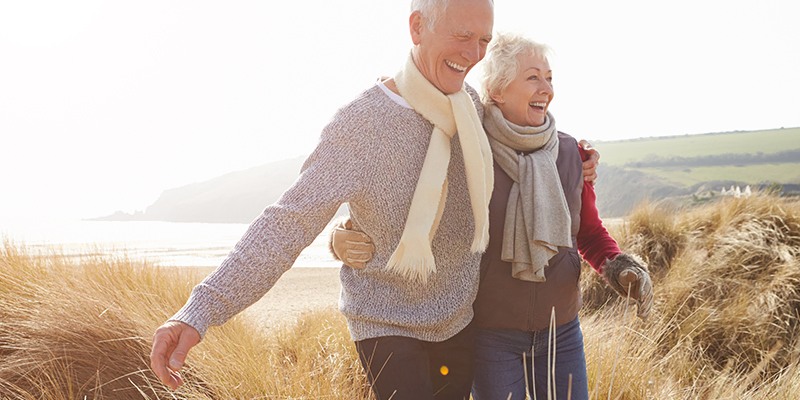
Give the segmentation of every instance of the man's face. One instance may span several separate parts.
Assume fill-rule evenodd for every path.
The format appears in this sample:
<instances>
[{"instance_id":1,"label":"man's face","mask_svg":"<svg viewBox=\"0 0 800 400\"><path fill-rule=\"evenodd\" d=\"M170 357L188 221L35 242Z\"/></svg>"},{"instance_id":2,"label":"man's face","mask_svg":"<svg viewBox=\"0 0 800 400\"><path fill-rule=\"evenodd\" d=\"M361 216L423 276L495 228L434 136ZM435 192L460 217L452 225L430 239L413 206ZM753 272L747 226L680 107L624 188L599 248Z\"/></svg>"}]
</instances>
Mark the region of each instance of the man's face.
<instances>
[{"instance_id":1,"label":"man's face","mask_svg":"<svg viewBox=\"0 0 800 400\"><path fill-rule=\"evenodd\" d=\"M431 30L427 26L424 19L417 13L410 18L412 37L415 45L412 54L415 65L430 82L445 94L455 93L461 90L466 75L484 56L492 35L493 23L493 7L490 0L451 0L443 15Z\"/></svg>"}]
</instances>

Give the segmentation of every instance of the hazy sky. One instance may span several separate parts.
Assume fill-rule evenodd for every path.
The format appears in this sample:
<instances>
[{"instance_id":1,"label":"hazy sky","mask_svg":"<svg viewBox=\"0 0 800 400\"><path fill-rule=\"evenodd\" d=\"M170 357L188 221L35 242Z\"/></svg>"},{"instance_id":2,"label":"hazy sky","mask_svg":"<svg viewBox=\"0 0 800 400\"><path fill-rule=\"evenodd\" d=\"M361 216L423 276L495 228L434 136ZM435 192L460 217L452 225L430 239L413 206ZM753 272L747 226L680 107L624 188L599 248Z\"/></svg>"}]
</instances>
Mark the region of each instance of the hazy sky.
<instances>
[{"instance_id":1,"label":"hazy sky","mask_svg":"<svg viewBox=\"0 0 800 400\"><path fill-rule=\"evenodd\" d=\"M273 161L310 153L330 115L383 75L393 75L411 48L407 25L408 0L212 1L25 1L0 2L0 217L29 216L80 218L145 209L164 190ZM800 126L800 1L675 0L659 2L626 0L592 1L496 1L495 29L521 32L556 49L553 65L556 95L551 107L560 129L580 138L600 140ZM477 86L477 68L467 81Z\"/></svg>"}]
</instances>

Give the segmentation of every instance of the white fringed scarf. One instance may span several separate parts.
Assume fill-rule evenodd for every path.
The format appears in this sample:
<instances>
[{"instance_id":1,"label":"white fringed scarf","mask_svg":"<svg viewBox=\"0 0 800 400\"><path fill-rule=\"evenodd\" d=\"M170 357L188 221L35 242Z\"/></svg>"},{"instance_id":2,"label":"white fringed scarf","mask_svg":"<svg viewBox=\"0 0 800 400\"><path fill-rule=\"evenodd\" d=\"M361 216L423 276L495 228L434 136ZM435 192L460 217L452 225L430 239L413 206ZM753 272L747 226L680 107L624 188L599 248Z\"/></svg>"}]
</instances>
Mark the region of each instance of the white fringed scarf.
<instances>
[{"instance_id":1,"label":"white fringed scarf","mask_svg":"<svg viewBox=\"0 0 800 400\"><path fill-rule=\"evenodd\" d=\"M447 173L450 160L450 141L457 131L462 149L470 198L475 222L474 237L471 252L483 252L488 245L489 233L488 207L494 183L492 153L472 99L463 87L460 91L446 96L425 78L409 56L405 66L394 79L400 94L413 109L434 125L431 138L404 229L398 246L388 262L388 268L409 279L418 279L425 283L429 274L437 271L431 245L443 212L447 195Z\"/></svg>"},{"instance_id":2,"label":"white fringed scarf","mask_svg":"<svg viewBox=\"0 0 800 400\"><path fill-rule=\"evenodd\" d=\"M539 127L523 127L507 121L496 106L489 105L485 107L484 124L495 160L514 182L509 194L505 217L501 259L512 263L512 275L520 280L545 282L544 268L561 247L571 247L571 219L555 161L558 156L559 142L554 119L548 111L544 124ZM518 152L532 152L521 156Z\"/></svg>"}]
</instances>

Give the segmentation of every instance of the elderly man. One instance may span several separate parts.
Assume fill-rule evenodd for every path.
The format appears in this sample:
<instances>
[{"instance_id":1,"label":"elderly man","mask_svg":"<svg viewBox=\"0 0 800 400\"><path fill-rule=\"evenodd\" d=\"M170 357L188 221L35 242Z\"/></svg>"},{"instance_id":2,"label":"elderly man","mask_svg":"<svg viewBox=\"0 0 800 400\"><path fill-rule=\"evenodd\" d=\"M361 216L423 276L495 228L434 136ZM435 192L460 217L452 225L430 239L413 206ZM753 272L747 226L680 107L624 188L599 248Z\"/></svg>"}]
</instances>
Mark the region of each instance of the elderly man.
<instances>
[{"instance_id":1,"label":"elderly man","mask_svg":"<svg viewBox=\"0 0 800 400\"><path fill-rule=\"evenodd\" d=\"M413 46L409 59L394 78L378 82L336 113L321 135L318 146L305 162L301 176L274 205L269 206L252 224L221 266L195 287L185 306L156 332L151 355L151 367L163 382L175 389L182 381L179 372L189 350L199 342L209 326L219 325L261 298L323 229L342 203L348 203L355 228L368 234L374 242L374 257L365 269L342 268L340 306L377 399L468 399L472 380L472 304L478 288L480 255L488 240L488 203L492 188L492 160L486 137L481 127L482 111L476 91L463 83L466 75L484 56L493 29L493 4L491 0L413 0L409 24Z\"/></svg>"}]
</instances>

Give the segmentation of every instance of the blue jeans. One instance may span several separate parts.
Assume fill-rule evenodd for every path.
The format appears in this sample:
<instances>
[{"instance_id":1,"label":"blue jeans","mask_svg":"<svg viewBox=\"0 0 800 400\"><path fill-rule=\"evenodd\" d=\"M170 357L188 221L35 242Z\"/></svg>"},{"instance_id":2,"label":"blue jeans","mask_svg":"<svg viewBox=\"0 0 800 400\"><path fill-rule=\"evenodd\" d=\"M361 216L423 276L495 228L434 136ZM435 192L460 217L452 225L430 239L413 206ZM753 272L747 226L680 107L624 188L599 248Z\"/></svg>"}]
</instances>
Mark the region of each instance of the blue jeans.
<instances>
[{"instance_id":1,"label":"blue jeans","mask_svg":"<svg viewBox=\"0 0 800 400\"><path fill-rule=\"evenodd\" d=\"M529 391L535 390L537 400L547 399L547 380L548 344L549 330L530 332L517 330L481 328L475 331L476 362L472 393L474 400L506 400L511 392L511 399L524 400L526 396L524 368L522 362L524 352L527 366ZM567 399L569 377L572 373L572 383L571 400L588 400L588 389L586 365L582 334L577 316L573 321L556 328L555 377L557 399ZM531 347L534 347L533 368L535 380L531 382Z\"/></svg>"}]
</instances>

